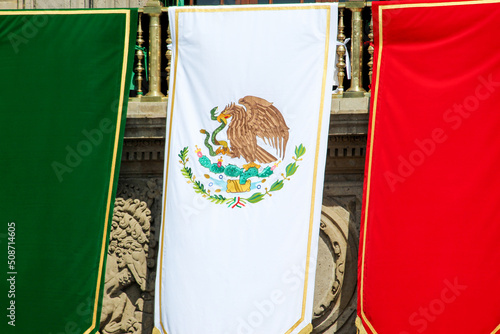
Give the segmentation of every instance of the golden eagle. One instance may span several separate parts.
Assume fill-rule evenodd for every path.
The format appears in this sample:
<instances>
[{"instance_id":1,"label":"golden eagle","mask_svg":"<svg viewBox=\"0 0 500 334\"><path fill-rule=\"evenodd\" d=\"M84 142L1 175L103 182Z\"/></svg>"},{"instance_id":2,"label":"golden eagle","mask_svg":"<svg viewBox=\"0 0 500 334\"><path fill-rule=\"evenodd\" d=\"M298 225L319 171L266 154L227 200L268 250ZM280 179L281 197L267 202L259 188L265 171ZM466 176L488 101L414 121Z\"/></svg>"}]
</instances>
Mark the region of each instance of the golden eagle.
<instances>
[{"instance_id":1,"label":"golden eagle","mask_svg":"<svg viewBox=\"0 0 500 334\"><path fill-rule=\"evenodd\" d=\"M232 117L227 130L227 136L230 143L230 153L233 158L243 157L250 164L254 164L255 160L261 163L271 163L278 159L261 147L257 145L257 137L260 137L265 142L276 149L276 154L283 159L285 155L285 151L289 135L289 129L280 111L270 102L258 97L252 96L246 96L238 100L238 103L246 107L246 109L238 105L232 103L225 108L217 118L218 121L227 123L227 119Z\"/></svg>"}]
</instances>

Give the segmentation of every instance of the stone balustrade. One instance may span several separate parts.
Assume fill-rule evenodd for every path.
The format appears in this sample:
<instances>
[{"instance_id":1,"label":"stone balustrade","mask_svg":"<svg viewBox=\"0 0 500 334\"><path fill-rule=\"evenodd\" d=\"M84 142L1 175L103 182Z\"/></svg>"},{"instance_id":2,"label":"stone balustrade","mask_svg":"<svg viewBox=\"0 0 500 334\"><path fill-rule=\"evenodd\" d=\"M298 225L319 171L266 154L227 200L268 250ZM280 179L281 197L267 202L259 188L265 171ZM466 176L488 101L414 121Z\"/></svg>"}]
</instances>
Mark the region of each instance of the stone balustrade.
<instances>
[{"instance_id":1,"label":"stone balustrade","mask_svg":"<svg viewBox=\"0 0 500 334\"><path fill-rule=\"evenodd\" d=\"M333 93L334 97L348 98L369 96L373 63L373 25L371 15L371 2L357 1L339 2L339 16L337 42L337 73L339 85ZM167 7L163 7L160 1L148 1L144 7L139 9L138 31L136 43L136 53L134 71L135 75L134 80L135 87L131 90L131 100L145 102L160 102L167 99L171 64L171 45L172 41L168 27ZM271 4L273 0L268 0Z\"/></svg>"}]
</instances>

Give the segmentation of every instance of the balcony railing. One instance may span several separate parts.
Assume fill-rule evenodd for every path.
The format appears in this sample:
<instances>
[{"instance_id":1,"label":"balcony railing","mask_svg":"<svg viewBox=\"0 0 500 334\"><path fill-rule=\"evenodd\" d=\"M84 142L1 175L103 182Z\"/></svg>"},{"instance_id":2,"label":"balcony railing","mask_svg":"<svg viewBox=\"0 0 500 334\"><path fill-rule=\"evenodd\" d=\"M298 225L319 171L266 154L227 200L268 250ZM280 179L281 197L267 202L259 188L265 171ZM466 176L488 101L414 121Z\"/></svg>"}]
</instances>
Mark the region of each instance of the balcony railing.
<instances>
[{"instance_id":1,"label":"balcony railing","mask_svg":"<svg viewBox=\"0 0 500 334\"><path fill-rule=\"evenodd\" d=\"M143 8L139 10L138 31L137 35L133 85L130 92L131 101L152 102L158 102L167 98L172 55L171 48L172 42L168 25L168 7L163 7L160 1L149 1ZM337 56L338 80L339 84L333 92L333 96L339 98L362 97L370 94L371 81L373 62L373 23L371 13L371 2L357 1L339 2L339 16L337 42ZM236 5L250 3L260 3L264 0L232 0ZM298 0L302 2L315 2L310 0ZM224 4L224 0L217 0ZM267 0L270 4L274 0Z\"/></svg>"}]
</instances>

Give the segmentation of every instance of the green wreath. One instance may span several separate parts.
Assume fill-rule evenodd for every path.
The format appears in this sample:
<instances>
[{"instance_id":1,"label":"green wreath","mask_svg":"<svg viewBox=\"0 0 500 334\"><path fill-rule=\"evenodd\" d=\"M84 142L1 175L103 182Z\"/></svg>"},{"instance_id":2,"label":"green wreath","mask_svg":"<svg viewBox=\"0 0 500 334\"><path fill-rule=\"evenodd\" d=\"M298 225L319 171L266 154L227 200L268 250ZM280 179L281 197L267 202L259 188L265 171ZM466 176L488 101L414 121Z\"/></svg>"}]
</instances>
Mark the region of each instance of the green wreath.
<instances>
[{"instance_id":1,"label":"green wreath","mask_svg":"<svg viewBox=\"0 0 500 334\"><path fill-rule=\"evenodd\" d=\"M265 188L265 192L256 192L247 198L235 197L227 198L218 194L212 194L210 189L206 189L204 185L201 181L197 180L191 169L188 165L189 159L187 155L189 151L188 147L183 148L178 155L181 160L179 162L184 166L181 170L182 175L187 179L187 183L192 184L196 193L200 194L209 201L218 204L226 204L229 208L242 207L249 203L253 204L261 201L268 196L272 196L272 192L278 191L282 189L285 181L289 181L291 176L295 174L299 166L298 162L303 160L300 158L305 154L306 148L301 144L295 148L295 156L291 158L295 161L287 165L285 169L285 173L281 173L282 179L275 181L269 188ZM253 176L262 177L266 177L272 174L271 168L267 167L262 171L253 171L249 173L244 171L233 165L224 166L219 166L217 172L221 173L229 168L230 175L239 176L241 182ZM199 160L202 165L209 168L217 164L212 164L208 158L201 156Z\"/></svg>"}]
</instances>

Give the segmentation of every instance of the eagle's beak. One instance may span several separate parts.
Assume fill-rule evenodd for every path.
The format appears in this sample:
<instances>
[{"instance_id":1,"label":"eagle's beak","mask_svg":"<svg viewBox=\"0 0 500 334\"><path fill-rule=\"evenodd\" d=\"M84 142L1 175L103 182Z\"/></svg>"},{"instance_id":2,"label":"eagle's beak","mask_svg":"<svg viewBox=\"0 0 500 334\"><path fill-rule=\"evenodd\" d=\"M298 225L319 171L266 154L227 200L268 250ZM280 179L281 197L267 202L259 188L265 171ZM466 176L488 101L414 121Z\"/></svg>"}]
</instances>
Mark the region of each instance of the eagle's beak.
<instances>
[{"instance_id":1,"label":"eagle's beak","mask_svg":"<svg viewBox=\"0 0 500 334\"><path fill-rule=\"evenodd\" d=\"M227 126L227 119L231 117L231 115L227 115L223 113L221 113L217 118L217 120L219 123L224 122Z\"/></svg>"}]
</instances>

